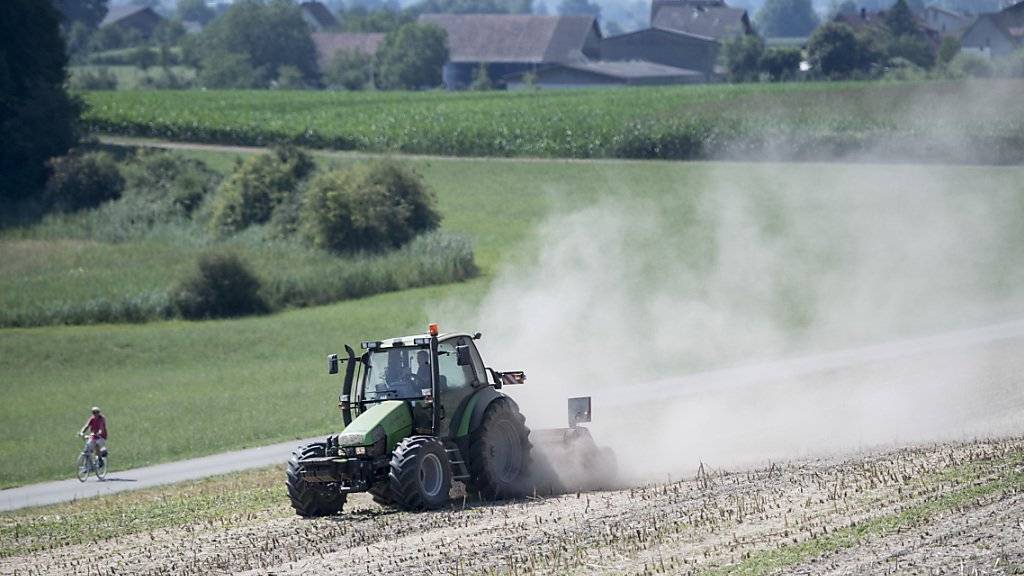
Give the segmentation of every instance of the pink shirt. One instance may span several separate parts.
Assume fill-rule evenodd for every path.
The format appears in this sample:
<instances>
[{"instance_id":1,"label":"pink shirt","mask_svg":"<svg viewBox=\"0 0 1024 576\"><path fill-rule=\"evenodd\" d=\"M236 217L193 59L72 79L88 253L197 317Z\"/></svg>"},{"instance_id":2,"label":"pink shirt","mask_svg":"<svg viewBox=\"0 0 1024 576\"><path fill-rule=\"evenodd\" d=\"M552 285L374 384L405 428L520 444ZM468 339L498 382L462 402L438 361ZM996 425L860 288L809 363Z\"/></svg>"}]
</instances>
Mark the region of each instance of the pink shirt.
<instances>
[{"instance_id":1,"label":"pink shirt","mask_svg":"<svg viewBox=\"0 0 1024 576\"><path fill-rule=\"evenodd\" d=\"M101 438L106 439L107 437L107 432L105 418L101 415L92 415L87 424L91 432Z\"/></svg>"}]
</instances>

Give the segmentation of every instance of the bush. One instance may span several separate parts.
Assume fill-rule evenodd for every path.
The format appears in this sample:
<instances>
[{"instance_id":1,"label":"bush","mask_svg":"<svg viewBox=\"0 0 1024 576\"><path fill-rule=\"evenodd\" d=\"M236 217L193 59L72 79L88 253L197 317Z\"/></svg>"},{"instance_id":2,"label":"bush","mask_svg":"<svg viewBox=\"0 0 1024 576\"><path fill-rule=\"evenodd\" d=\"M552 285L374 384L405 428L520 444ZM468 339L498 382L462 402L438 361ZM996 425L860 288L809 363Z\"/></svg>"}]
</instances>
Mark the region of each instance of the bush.
<instances>
[{"instance_id":1,"label":"bush","mask_svg":"<svg viewBox=\"0 0 1024 576\"><path fill-rule=\"evenodd\" d=\"M219 318L266 312L267 308L260 294L260 281L250 270L240 257L234 254L213 252L200 256L195 269L176 286L171 295L172 304L178 313L186 319Z\"/></svg>"},{"instance_id":2,"label":"bush","mask_svg":"<svg viewBox=\"0 0 1024 576\"><path fill-rule=\"evenodd\" d=\"M275 87L279 89L294 90L306 88L306 83L304 82L302 73L297 67L289 65L283 65L278 68L275 83Z\"/></svg>"},{"instance_id":3,"label":"bush","mask_svg":"<svg viewBox=\"0 0 1024 576\"><path fill-rule=\"evenodd\" d=\"M304 196L300 218L305 236L314 246L335 252L374 251L402 246L421 233L436 228L441 220L435 208L436 199L433 193L413 170L392 161L377 161L358 165L345 169L336 169L320 174L312 180Z\"/></svg>"},{"instance_id":4,"label":"bush","mask_svg":"<svg viewBox=\"0 0 1024 576\"><path fill-rule=\"evenodd\" d=\"M761 66L768 75L771 81L776 81L791 80L797 76L802 56L799 48L772 48L765 52L761 62Z\"/></svg>"},{"instance_id":5,"label":"bush","mask_svg":"<svg viewBox=\"0 0 1024 576\"><path fill-rule=\"evenodd\" d=\"M987 78L993 76L993 66L989 60L984 57L977 54L966 52L961 52L950 62L949 69L951 74L956 77Z\"/></svg>"},{"instance_id":6,"label":"bush","mask_svg":"<svg viewBox=\"0 0 1024 576\"><path fill-rule=\"evenodd\" d=\"M726 42L723 47L724 58L730 81L738 82L758 81L760 73L762 57L764 53L764 40L755 35L741 35Z\"/></svg>"},{"instance_id":7,"label":"bush","mask_svg":"<svg viewBox=\"0 0 1024 576\"><path fill-rule=\"evenodd\" d=\"M150 202L166 204L171 211L178 215L187 216L191 215L211 192L215 190L220 178L219 174L211 170L201 161L165 152L140 151L132 161L126 165L124 170L125 184L125 195L147 198Z\"/></svg>"},{"instance_id":8,"label":"bush","mask_svg":"<svg viewBox=\"0 0 1024 576\"><path fill-rule=\"evenodd\" d=\"M266 87L267 81L264 75L254 68L249 57L245 54L223 53L214 53L203 58L201 63L197 81L202 87L214 89L249 89Z\"/></svg>"},{"instance_id":9,"label":"bush","mask_svg":"<svg viewBox=\"0 0 1024 576\"><path fill-rule=\"evenodd\" d=\"M311 157L297 148L286 146L273 149L270 153L253 156L238 164L233 173L218 187L211 223L216 231L223 234L237 232L251 225L264 223L268 221L277 207L287 202L291 196L297 194L301 184L312 172L315 166Z\"/></svg>"},{"instance_id":10,"label":"bush","mask_svg":"<svg viewBox=\"0 0 1024 576\"><path fill-rule=\"evenodd\" d=\"M1013 78L1024 78L1024 47L1004 57L999 63L998 68L998 76Z\"/></svg>"},{"instance_id":11,"label":"bush","mask_svg":"<svg viewBox=\"0 0 1024 576\"><path fill-rule=\"evenodd\" d=\"M409 23L387 34L377 53L376 80L378 87L384 89L408 89L412 90L439 86L442 81L442 68L448 59L447 34L443 29L427 24Z\"/></svg>"},{"instance_id":12,"label":"bush","mask_svg":"<svg viewBox=\"0 0 1024 576\"><path fill-rule=\"evenodd\" d=\"M51 172L45 191L46 203L56 211L68 212L95 207L105 202L120 197L124 185L124 181L113 157L105 153L93 153L79 154L73 153L66 156L52 159L48 164Z\"/></svg>"},{"instance_id":13,"label":"bush","mask_svg":"<svg viewBox=\"0 0 1024 576\"><path fill-rule=\"evenodd\" d=\"M325 83L329 86L341 86L348 90L362 90L371 80L371 57L356 51L341 50L332 57L325 73Z\"/></svg>"},{"instance_id":14,"label":"bush","mask_svg":"<svg viewBox=\"0 0 1024 576\"><path fill-rule=\"evenodd\" d=\"M862 68L863 50L856 36L851 28L843 23L830 22L821 26L813 33L808 42L808 54L811 66L818 72L826 77L835 79L848 77L856 70Z\"/></svg>"},{"instance_id":15,"label":"bush","mask_svg":"<svg viewBox=\"0 0 1024 576\"><path fill-rule=\"evenodd\" d=\"M69 85L72 89L82 91L109 90L116 90L118 87L118 77L106 68L101 67L94 70L88 69L79 71L71 76Z\"/></svg>"}]
</instances>

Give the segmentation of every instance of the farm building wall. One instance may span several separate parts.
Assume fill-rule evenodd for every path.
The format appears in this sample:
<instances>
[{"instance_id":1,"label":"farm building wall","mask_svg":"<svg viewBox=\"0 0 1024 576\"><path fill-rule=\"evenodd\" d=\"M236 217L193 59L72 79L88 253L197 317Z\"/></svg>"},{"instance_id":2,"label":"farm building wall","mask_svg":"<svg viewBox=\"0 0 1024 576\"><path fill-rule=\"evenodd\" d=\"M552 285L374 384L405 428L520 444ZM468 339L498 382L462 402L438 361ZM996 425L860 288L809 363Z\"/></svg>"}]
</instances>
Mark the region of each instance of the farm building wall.
<instances>
[{"instance_id":1,"label":"farm building wall","mask_svg":"<svg viewBox=\"0 0 1024 576\"><path fill-rule=\"evenodd\" d=\"M1011 53L1020 46L1007 37L1006 33L996 26L988 16L982 16L966 31L961 41L964 50L974 51L990 57L999 57Z\"/></svg>"},{"instance_id":2,"label":"farm building wall","mask_svg":"<svg viewBox=\"0 0 1024 576\"><path fill-rule=\"evenodd\" d=\"M639 31L606 38L601 42L601 60L643 60L674 67L692 70L705 74L706 78L711 78L718 57L719 43L690 35L655 29L646 29Z\"/></svg>"},{"instance_id":3,"label":"farm building wall","mask_svg":"<svg viewBox=\"0 0 1024 576\"><path fill-rule=\"evenodd\" d=\"M451 90L458 90L467 88L472 82L480 63L447 62L442 69L442 80L445 87ZM487 63L488 75L492 82L497 83L507 76L523 73L533 70L536 66L530 63Z\"/></svg>"}]
</instances>

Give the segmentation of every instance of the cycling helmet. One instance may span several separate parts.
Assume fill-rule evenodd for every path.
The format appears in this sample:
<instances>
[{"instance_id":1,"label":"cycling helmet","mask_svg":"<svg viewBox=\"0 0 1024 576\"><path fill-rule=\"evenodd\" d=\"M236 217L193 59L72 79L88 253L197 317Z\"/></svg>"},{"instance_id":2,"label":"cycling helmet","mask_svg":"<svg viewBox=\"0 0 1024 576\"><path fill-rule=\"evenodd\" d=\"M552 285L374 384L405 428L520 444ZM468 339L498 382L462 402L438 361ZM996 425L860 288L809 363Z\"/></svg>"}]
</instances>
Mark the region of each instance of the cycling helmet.
<instances>
[{"instance_id":1,"label":"cycling helmet","mask_svg":"<svg viewBox=\"0 0 1024 576\"><path fill-rule=\"evenodd\" d=\"M99 407L95 406L94 405L91 409L91 412L94 414L99 414L101 411Z\"/></svg>"}]
</instances>

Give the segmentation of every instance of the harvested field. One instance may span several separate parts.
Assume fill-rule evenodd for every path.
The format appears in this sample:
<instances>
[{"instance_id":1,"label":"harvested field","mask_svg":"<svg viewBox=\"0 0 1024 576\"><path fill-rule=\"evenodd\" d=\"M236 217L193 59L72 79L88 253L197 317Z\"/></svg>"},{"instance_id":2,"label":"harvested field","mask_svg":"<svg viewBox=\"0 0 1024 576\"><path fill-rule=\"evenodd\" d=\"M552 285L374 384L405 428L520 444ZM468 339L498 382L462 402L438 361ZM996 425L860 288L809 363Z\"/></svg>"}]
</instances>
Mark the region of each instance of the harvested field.
<instances>
[{"instance_id":1,"label":"harvested field","mask_svg":"<svg viewBox=\"0 0 1024 576\"><path fill-rule=\"evenodd\" d=\"M454 501L450 509L432 513L411 514L385 511L363 496L351 498L344 516L307 521L290 515L284 500L236 515L202 519L83 544L64 545L58 540L32 542L36 552L16 551L20 536L5 544L0 574L203 574L247 571L254 574L551 574L767 574L781 571L811 574L905 573L910 574L1012 574L1024 567L1024 439L1014 438L959 444L939 444L832 459L798 461L749 470L720 470L705 466L693 477L613 491L576 494L495 504ZM265 483L268 471L235 476L233 491L243 492L250 477ZM0 516L7 540L14 515Z\"/></svg>"}]
</instances>

